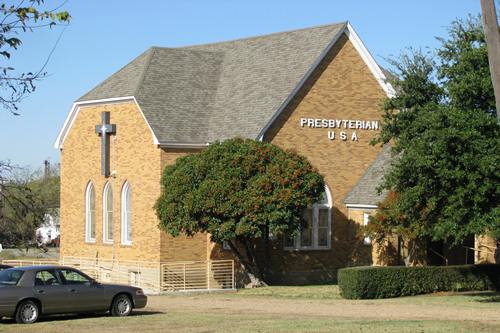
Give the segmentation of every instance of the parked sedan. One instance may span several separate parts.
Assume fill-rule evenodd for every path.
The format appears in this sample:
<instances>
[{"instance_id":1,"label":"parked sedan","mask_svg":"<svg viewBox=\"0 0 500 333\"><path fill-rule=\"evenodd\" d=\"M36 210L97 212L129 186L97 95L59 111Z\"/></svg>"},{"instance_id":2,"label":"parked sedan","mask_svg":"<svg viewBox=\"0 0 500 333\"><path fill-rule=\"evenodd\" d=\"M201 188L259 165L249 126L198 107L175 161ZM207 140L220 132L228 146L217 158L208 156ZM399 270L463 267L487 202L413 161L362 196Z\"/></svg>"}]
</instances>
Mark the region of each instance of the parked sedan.
<instances>
[{"instance_id":1,"label":"parked sedan","mask_svg":"<svg viewBox=\"0 0 500 333\"><path fill-rule=\"evenodd\" d=\"M69 313L102 312L109 311L112 316L126 316L130 314L133 308L142 308L146 306L147 299L142 289L135 287L122 285L102 284L96 281L77 269L60 266L31 266L27 267L12 268L0 271L0 317L14 317L17 323L34 323L40 315Z\"/></svg>"},{"instance_id":2,"label":"parked sedan","mask_svg":"<svg viewBox=\"0 0 500 333\"><path fill-rule=\"evenodd\" d=\"M12 268L12 266L1 264L0 265L0 271L5 269Z\"/></svg>"}]
</instances>

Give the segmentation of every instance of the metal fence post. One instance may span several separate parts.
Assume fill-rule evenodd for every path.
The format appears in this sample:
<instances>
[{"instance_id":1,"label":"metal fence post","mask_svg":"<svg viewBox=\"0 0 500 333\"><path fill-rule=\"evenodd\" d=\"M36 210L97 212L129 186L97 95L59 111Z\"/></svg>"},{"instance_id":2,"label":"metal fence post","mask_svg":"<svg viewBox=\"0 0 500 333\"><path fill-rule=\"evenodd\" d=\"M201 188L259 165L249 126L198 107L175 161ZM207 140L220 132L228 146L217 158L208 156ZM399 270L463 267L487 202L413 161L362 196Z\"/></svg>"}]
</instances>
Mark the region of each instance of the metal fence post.
<instances>
[{"instance_id":1,"label":"metal fence post","mask_svg":"<svg viewBox=\"0 0 500 333\"><path fill-rule=\"evenodd\" d=\"M210 290L210 276L211 262L209 259L207 262L207 272L206 270L207 276L207 289Z\"/></svg>"},{"instance_id":2,"label":"metal fence post","mask_svg":"<svg viewBox=\"0 0 500 333\"><path fill-rule=\"evenodd\" d=\"M185 292L186 290L186 263L183 263L183 286Z\"/></svg>"},{"instance_id":3,"label":"metal fence post","mask_svg":"<svg viewBox=\"0 0 500 333\"><path fill-rule=\"evenodd\" d=\"M232 283L232 289L236 289L235 286L235 267L234 260L231 261L232 271L231 275Z\"/></svg>"},{"instance_id":4,"label":"metal fence post","mask_svg":"<svg viewBox=\"0 0 500 333\"><path fill-rule=\"evenodd\" d=\"M159 266L160 270L160 274L159 276L160 280L158 286L159 293L160 292L164 291L164 279L165 279L164 275L164 271L163 264L160 263Z\"/></svg>"}]
</instances>

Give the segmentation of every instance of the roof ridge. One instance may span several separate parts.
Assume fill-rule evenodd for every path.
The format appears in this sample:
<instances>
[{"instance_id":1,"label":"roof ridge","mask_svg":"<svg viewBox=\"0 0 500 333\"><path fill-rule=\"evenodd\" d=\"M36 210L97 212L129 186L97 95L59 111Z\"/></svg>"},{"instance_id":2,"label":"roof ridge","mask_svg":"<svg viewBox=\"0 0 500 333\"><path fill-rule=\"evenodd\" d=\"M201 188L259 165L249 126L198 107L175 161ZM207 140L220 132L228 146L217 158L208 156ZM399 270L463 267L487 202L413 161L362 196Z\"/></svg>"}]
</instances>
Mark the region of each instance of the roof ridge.
<instances>
[{"instance_id":1,"label":"roof ridge","mask_svg":"<svg viewBox=\"0 0 500 333\"><path fill-rule=\"evenodd\" d=\"M218 51L202 49L194 49L189 47L194 47L198 45L192 45L194 46L178 47L170 47L154 46L150 47L150 49L159 50L178 51L194 53L215 54L223 54L226 52L224 51L216 50Z\"/></svg>"},{"instance_id":2,"label":"roof ridge","mask_svg":"<svg viewBox=\"0 0 500 333\"><path fill-rule=\"evenodd\" d=\"M280 31L267 34L246 37L229 40L223 41L198 44L181 46L172 48L173 49L186 49L194 47L216 45L234 42L239 41L245 41L249 40L266 38L272 36L302 31L308 30L312 30L326 27L335 26L346 25L350 21L342 21L340 22L320 25L309 27L301 28L290 30Z\"/></svg>"},{"instance_id":3,"label":"roof ridge","mask_svg":"<svg viewBox=\"0 0 500 333\"><path fill-rule=\"evenodd\" d=\"M137 82L137 86L133 89L135 98L138 98L139 92L142 84L145 79L146 75L146 74L151 64L153 56L155 55L156 50L154 47L150 47L146 52L150 52L151 53L147 55L147 58L145 62L145 66L144 66L141 74Z\"/></svg>"}]
</instances>

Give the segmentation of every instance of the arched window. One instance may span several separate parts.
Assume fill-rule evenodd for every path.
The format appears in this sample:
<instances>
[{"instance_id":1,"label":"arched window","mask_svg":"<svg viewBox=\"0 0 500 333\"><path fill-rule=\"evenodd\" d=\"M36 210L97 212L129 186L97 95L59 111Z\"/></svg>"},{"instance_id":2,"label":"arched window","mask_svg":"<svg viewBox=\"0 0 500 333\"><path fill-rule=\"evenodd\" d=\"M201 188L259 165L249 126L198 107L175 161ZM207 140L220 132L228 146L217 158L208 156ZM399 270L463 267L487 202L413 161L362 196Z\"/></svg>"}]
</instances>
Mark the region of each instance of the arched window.
<instances>
[{"instance_id":1,"label":"arched window","mask_svg":"<svg viewBox=\"0 0 500 333\"><path fill-rule=\"evenodd\" d=\"M95 242L95 191L92 182L89 182L86 189L85 196L85 238L86 242Z\"/></svg>"},{"instance_id":2,"label":"arched window","mask_svg":"<svg viewBox=\"0 0 500 333\"><path fill-rule=\"evenodd\" d=\"M106 183L103 194L103 243L112 243L113 241L114 220L113 211L113 193L112 188L110 183Z\"/></svg>"},{"instance_id":3,"label":"arched window","mask_svg":"<svg viewBox=\"0 0 500 333\"><path fill-rule=\"evenodd\" d=\"M332 214L331 209L332 205L332 201L329 189L325 185L325 190L320 200L304 211L304 218L307 223L301 230L299 235L295 237L285 237L285 249L329 249L331 246L331 222Z\"/></svg>"},{"instance_id":4,"label":"arched window","mask_svg":"<svg viewBox=\"0 0 500 333\"><path fill-rule=\"evenodd\" d=\"M132 192L130 184L126 181L122 189L121 200L121 240L122 244L128 245L132 245Z\"/></svg>"}]
</instances>

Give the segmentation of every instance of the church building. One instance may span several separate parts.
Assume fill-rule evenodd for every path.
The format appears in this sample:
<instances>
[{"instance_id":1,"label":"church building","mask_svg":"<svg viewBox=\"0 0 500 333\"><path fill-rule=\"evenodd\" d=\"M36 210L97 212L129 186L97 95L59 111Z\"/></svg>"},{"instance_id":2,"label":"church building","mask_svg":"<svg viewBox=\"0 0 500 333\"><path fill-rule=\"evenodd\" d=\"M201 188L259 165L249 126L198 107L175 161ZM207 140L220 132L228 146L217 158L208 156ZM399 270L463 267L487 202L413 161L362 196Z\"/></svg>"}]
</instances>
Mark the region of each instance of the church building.
<instances>
[{"instance_id":1,"label":"church building","mask_svg":"<svg viewBox=\"0 0 500 333\"><path fill-rule=\"evenodd\" d=\"M390 157L388 150L368 143L381 129L381 102L393 93L382 71L348 22L335 24L217 43L176 48L152 47L105 80L74 103L55 143L61 155L61 257L103 258L127 261L170 262L232 258L231 251L211 242L208 234L173 237L159 230L154 205L161 192L160 181L162 171L179 157L201 151L212 142L237 137L266 141L306 156L324 177L327 184L324 199L310 208L308 224L295 239L274 238L268 252L271 281L278 283L309 283L335 280L338 268L355 265L377 264L370 242L358 234L359 226L365 223L383 197L375 191Z\"/></svg>"}]
</instances>

